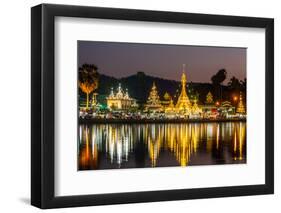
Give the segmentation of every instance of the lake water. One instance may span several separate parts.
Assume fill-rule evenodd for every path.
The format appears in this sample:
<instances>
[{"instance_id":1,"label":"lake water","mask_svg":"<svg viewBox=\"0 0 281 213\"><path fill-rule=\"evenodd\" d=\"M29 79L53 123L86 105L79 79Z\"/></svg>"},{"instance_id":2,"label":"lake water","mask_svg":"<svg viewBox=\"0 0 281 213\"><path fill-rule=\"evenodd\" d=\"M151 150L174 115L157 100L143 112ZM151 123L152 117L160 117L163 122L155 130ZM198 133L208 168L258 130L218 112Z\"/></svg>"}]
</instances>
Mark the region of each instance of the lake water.
<instances>
[{"instance_id":1,"label":"lake water","mask_svg":"<svg viewBox=\"0 0 281 213\"><path fill-rule=\"evenodd\" d=\"M142 124L107 124L79 125L78 156L78 170L116 169L127 168L162 167L175 166L210 165L219 164L229 164L246 163L246 122L225 122L217 123L214 122L210 123L204 123Z\"/></svg>"}]
</instances>

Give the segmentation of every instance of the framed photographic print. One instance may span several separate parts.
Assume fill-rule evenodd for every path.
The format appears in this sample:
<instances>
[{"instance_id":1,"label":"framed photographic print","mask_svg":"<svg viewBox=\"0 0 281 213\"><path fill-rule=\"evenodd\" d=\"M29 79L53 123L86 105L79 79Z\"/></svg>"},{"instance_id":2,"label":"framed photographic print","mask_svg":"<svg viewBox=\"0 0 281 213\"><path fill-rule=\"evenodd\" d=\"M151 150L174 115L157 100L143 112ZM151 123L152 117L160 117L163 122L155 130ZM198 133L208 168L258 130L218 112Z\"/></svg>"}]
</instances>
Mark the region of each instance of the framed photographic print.
<instances>
[{"instance_id":1,"label":"framed photographic print","mask_svg":"<svg viewBox=\"0 0 281 213\"><path fill-rule=\"evenodd\" d=\"M31 37L32 41L31 86L32 105L31 172L31 204L41 208L51 208L175 200L268 194L274 193L274 19L170 12L43 4L31 8Z\"/></svg>"}]
</instances>

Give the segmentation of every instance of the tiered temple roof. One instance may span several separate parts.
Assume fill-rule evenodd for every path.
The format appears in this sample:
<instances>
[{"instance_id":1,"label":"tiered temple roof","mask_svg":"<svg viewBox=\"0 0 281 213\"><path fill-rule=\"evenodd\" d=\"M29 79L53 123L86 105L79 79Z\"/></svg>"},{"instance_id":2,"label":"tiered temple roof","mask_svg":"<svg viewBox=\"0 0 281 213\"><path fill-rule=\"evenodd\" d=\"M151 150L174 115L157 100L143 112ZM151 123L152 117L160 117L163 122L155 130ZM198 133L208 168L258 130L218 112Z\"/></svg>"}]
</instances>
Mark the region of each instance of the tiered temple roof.
<instances>
[{"instance_id":1,"label":"tiered temple roof","mask_svg":"<svg viewBox=\"0 0 281 213\"><path fill-rule=\"evenodd\" d=\"M146 110L151 111L161 111L163 108L161 104L159 95L158 94L157 88L155 84L155 83L154 81L148 98L147 100L146 109Z\"/></svg>"},{"instance_id":2,"label":"tiered temple roof","mask_svg":"<svg viewBox=\"0 0 281 213\"><path fill-rule=\"evenodd\" d=\"M245 114L246 112L245 107L243 101L242 93L240 92L239 102L237 108L236 112L240 114Z\"/></svg>"}]
</instances>

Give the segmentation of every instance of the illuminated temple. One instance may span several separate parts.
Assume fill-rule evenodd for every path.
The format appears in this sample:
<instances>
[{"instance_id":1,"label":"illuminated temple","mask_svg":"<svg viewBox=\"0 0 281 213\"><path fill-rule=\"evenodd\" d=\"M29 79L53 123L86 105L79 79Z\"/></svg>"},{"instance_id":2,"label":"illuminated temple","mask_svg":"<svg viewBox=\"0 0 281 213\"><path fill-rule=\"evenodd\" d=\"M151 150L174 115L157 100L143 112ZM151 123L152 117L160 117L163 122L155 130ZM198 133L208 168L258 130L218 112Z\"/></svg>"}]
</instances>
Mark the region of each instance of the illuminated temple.
<instances>
[{"instance_id":1,"label":"illuminated temple","mask_svg":"<svg viewBox=\"0 0 281 213\"><path fill-rule=\"evenodd\" d=\"M198 97L188 96L187 84L187 76L185 70L185 65L184 63L181 78L181 82L179 95L176 96L167 92L165 92L162 99L160 98L157 87L157 82L153 82L145 104L143 106L143 112L153 113L165 113L167 117L174 118L205 118L216 117L219 113L223 116L227 117L235 115L235 107L228 101L214 102L212 93L209 91L206 96L206 100L204 104L198 104ZM112 87L110 95L106 97L106 101L108 109L112 111L117 110L128 110L132 112L137 109L138 109L138 105L135 99L130 96L127 89L125 91L122 88L120 83L115 93ZM242 94L240 91L240 96L238 104L237 103L236 113L243 117L246 113L246 108L243 102ZM92 107L97 109L98 104L96 99L97 93L94 93L93 96Z\"/></svg>"},{"instance_id":2,"label":"illuminated temple","mask_svg":"<svg viewBox=\"0 0 281 213\"><path fill-rule=\"evenodd\" d=\"M189 116L200 115L198 114L202 113L202 109L198 106L197 101L198 100L194 100L194 101L192 104L188 96L186 91L187 79L185 72L185 63L183 66L183 71L181 79L181 92L179 96L176 104L174 108L174 111L180 113L182 113Z\"/></svg>"},{"instance_id":3,"label":"illuminated temple","mask_svg":"<svg viewBox=\"0 0 281 213\"><path fill-rule=\"evenodd\" d=\"M153 82L153 85L149 94L149 96L147 100L147 102L145 106L146 111L150 111L157 112L162 111L163 108L161 104L159 95L158 94L157 88L155 84L155 82Z\"/></svg>"},{"instance_id":4,"label":"illuminated temple","mask_svg":"<svg viewBox=\"0 0 281 213\"><path fill-rule=\"evenodd\" d=\"M115 94L112 87L110 95L106 98L107 102L107 105L109 109L115 109L119 110L128 109L133 106L136 106L136 102L135 99L131 98L128 93L128 90L127 90L124 92L121 86L121 84L119 84L118 88L116 93Z\"/></svg>"},{"instance_id":5,"label":"illuminated temple","mask_svg":"<svg viewBox=\"0 0 281 213\"><path fill-rule=\"evenodd\" d=\"M181 92L178 98L175 108L175 110L181 112L185 112L185 113L189 114L193 111L190 110L192 109L190 101L188 96L186 92L187 76L186 78L185 69L185 65L183 65L183 71L181 79L181 85L182 87Z\"/></svg>"},{"instance_id":6,"label":"illuminated temple","mask_svg":"<svg viewBox=\"0 0 281 213\"><path fill-rule=\"evenodd\" d=\"M179 96L175 105L174 106L173 101L171 98L170 103L167 108L166 106L165 112L174 112L187 115L190 116L198 115L203 112L202 111L201 107L198 106L197 101L198 100L194 100L193 103L190 100L188 96L186 91L187 81L187 77L185 73L185 63L183 66L183 72L181 78L181 92Z\"/></svg>"},{"instance_id":7,"label":"illuminated temple","mask_svg":"<svg viewBox=\"0 0 281 213\"><path fill-rule=\"evenodd\" d=\"M238 102L237 111L236 109L237 113L241 114L245 114L246 112L245 107L243 101L242 93L240 91L239 104Z\"/></svg>"},{"instance_id":8,"label":"illuminated temple","mask_svg":"<svg viewBox=\"0 0 281 213\"><path fill-rule=\"evenodd\" d=\"M198 106L197 101L198 100L194 100L192 104L187 94L186 88L187 84L187 78L185 72L185 65L183 65L183 72L181 78L181 92L176 102L176 104L174 104L173 100L168 93L165 93L164 97L164 101L161 102L157 91L157 88L154 82L153 83L151 90L148 97L147 102L145 106L146 111L150 111L157 112L165 111L167 113L176 113L183 114L189 116L201 115L199 114L203 112L202 111L201 107Z\"/></svg>"}]
</instances>

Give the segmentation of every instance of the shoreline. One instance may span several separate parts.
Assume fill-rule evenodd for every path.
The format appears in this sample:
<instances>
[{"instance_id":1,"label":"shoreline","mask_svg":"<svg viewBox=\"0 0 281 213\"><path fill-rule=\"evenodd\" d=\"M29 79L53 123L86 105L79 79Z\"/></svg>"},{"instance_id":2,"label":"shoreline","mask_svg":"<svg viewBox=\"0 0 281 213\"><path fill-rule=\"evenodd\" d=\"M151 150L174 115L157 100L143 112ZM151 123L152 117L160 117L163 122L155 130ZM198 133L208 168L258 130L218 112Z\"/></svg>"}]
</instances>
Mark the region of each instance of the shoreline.
<instances>
[{"instance_id":1,"label":"shoreline","mask_svg":"<svg viewBox=\"0 0 281 213\"><path fill-rule=\"evenodd\" d=\"M134 119L93 119L87 118L89 119L78 118L78 123L81 124L151 124L158 123L156 124L164 123L162 124L169 123L215 123L234 122L246 122L246 118L242 118L222 119L160 119L144 119L140 120Z\"/></svg>"}]
</instances>

